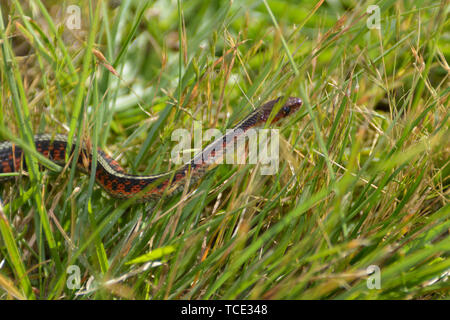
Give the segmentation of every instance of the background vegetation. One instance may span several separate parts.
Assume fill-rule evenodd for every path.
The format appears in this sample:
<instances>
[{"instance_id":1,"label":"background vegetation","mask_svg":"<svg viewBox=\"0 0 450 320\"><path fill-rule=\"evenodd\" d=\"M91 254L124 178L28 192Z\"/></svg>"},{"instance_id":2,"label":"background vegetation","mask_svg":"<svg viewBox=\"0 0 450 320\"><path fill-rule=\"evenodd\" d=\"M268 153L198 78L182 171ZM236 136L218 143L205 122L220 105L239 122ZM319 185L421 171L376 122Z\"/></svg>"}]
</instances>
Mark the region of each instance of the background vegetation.
<instances>
[{"instance_id":1,"label":"background vegetation","mask_svg":"<svg viewBox=\"0 0 450 320\"><path fill-rule=\"evenodd\" d=\"M448 1L247 1L168 1L83 1L1 0L0 31L0 140L12 140L26 148L30 171L0 185L0 298L77 299L119 298L164 299L448 299L450 259L449 152L449 61L450 54ZM260 176L259 165L221 165L209 171L201 182L181 194L145 204L113 200L94 184L93 175L80 175L72 169L54 166L34 151L31 135L38 132L63 133L83 139L112 153L130 173L161 173L174 167L170 160L172 130L179 128L193 129L195 121L201 121L203 128L228 128L259 104L280 95L300 96L304 101L304 108L281 126L280 170L273 176ZM368 266L378 266L381 277L380 289L369 289ZM81 29L69 29L67 23L74 12L69 5L79 5ZM366 10L374 3L380 11L380 29L370 28L374 15ZM81 271L80 288L72 288L76 267ZM49 167L41 172L37 164Z\"/></svg>"}]
</instances>

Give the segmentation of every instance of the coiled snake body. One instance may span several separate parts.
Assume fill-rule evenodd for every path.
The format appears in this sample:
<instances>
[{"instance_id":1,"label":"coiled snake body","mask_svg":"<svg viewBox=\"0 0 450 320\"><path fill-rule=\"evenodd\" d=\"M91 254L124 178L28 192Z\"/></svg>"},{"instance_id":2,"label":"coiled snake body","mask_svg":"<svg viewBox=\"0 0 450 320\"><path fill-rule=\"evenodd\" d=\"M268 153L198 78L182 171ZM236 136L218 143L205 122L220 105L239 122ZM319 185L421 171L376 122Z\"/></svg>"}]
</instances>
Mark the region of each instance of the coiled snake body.
<instances>
[{"instance_id":1,"label":"coiled snake body","mask_svg":"<svg viewBox=\"0 0 450 320\"><path fill-rule=\"evenodd\" d=\"M251 128L263 125L269 120L272 110L278 101L285 100L281 97L263 104L253 111L230 131L207 146L187 163L175 171L156 175L135 175L127 174L123 168L112 158L99 148L97 152L96 182L113 197L125 199L137 196L137 199L142 201L151 200L159 197L165 192L170 195L182 190L187 178L192 182L199 180L210 163L210 159L223 151L227 145ZM60 134L41 134L34 137L36 150L54 162L61 165L65 164L67 144L67 137ZM26 170L26 166L23 155L23 150L18 146L10 142L1 142L0 147L0 173L20 172L21 169ZM299 109L302 104L301 99L292 97L287 99L276 115L272 117L274 123L290 115ZM84 144L77 160L77 168L90 174L92 165L92 154ZM0 176L0 180L12 179L11 176ZM75 152L73 146L70 156ZM229 139L232 134L234 139Z\"/></svg>"}]
</instances>

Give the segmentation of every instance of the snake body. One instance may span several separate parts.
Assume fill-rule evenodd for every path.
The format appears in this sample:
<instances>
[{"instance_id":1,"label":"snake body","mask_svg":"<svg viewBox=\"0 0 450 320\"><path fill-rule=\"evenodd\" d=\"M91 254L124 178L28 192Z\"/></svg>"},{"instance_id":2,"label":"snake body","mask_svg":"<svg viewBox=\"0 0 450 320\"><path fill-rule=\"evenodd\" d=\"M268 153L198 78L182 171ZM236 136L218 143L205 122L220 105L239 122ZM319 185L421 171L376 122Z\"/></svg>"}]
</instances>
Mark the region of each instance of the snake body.
<instances>
[{"instance_id":1,"label":"snake body","mask_svg":"<svg viewBox=\"0 0 450 320\"><path fill-rule=\"evenodd\" d=\"M272 124L290 115L299 109L302 104L301 99L291 97L286 100L281 97L264 104L254 110L231 130L207 146L189 161L175 171L154 175L135 175L127 174L123 168L115 160L100 149L97 150L97 163L95 171L96 182L114 198L128 199L134 197L143 202L161 197L163 193L170 195L178 192L183 189L187 178L192 183L201 178L211 163L211 159L223 153L228 144L232 143L251 128L263 125L270 119ZM59 134L39 134L34 136L36 150L52 161L60 165L65 165L67 146L67 136ZM0 173L6 173L19 172L26 169L22 148L10 142L1 142L0 147ZM90 175L92 167L92 153L84 142L77 160L77 168ZM284 100L284 104L274 116L270 116L275 105ZM0 176L0 180L15 178L10 176ZM69 155L73 156L75 149L74 145Z\"/></svg>"}]
</instances>

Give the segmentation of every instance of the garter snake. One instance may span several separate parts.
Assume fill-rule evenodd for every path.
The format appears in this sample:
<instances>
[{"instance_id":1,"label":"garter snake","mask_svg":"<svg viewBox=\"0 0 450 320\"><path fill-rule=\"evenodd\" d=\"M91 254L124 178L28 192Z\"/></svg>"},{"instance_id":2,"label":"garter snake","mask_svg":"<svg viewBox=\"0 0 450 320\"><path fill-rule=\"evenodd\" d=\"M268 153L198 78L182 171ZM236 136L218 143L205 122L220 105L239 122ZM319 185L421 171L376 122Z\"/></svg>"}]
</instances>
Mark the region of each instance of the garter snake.
<instances>
[{"instance_id":1,"label":"garter snake","mask_svg":"<svg viewBox=\"0 0 450 320\"><path fill-rule=\"evenodd\" d=\"M189 161L175 171L154 175L137 175L127 174L123 168L115 160L100 149L97 150L97 162L95 174L96 182L113 197L125 199L131 198L139 194L139 200L143 201L150 200L160 197L163 193L174 194L182 190L187 178L194 182L201 178L211 163L211 158L216 157L223 153L229 143L233 143L238 138L243 135L251 128L262 126L270 119L272 124L292 114L299 109L302 104L301 99L291 97L287 99L280 97L262 105L254 110L246 117L224 135L205 147ZM65 165L67 142L67 136L60 134L40 134L33 136L36 150L52 161L60 165ZM6 173L19 172L26 169L26 164L24 160L23 151L20 147L10 142L0 142L0 173ZM77 168L86 173L90 174L92 165L92 154L84 143L77 159ZM284 104L274 116L270 117L273 108L280 100L286 100ZM0 180L11 179L11 176L2 176ZM71 155L74 153L75 148L73 145Z\"/></svg>"}]
</instances>

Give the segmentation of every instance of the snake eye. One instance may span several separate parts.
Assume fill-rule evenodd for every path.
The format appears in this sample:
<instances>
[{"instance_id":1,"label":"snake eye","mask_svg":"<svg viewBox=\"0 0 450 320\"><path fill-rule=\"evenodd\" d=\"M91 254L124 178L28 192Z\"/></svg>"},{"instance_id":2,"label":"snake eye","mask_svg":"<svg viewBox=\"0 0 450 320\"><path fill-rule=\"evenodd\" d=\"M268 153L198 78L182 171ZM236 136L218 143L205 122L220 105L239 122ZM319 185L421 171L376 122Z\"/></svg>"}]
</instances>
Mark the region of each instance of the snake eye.
<instances>
[{"instance_id":1,"label":"snake eye","mask_svg":"<svg viewBox=\"0 0 450 320\"><path fill-rule=\"evenodd\" d=\"M289 114L291 110L292 109L288 106L283 106L282 111L285 115L289 115Z\"/></svg>"}]
</instances>

